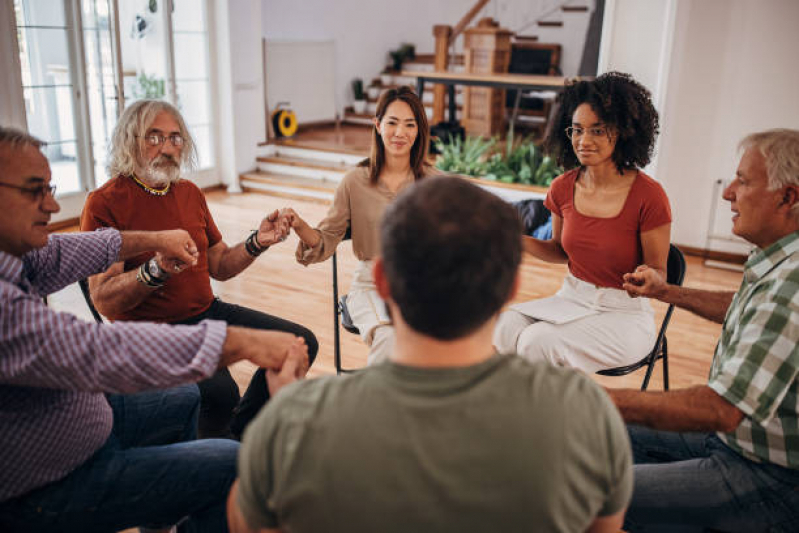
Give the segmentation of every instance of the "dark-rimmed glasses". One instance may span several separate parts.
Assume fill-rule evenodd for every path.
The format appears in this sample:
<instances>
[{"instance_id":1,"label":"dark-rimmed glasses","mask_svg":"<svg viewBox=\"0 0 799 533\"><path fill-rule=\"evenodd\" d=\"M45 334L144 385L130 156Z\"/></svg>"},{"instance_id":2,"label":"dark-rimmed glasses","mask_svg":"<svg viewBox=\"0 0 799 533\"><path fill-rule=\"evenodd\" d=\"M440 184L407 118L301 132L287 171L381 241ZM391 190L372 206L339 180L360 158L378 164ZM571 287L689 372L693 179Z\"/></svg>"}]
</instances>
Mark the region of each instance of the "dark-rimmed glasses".
<instances>
[{"instance_id":1,"label":"dark-rimmed glasses","mask_svg":"<svg viewBox=\"0 0 799 533\"><path fill-rule=\"evenodd\" d=\"M29 187L21 186L0 182L0 186L18 190L30 196L37 201L41 201L47 193L54 198L56 193L57 186L54 184L43 184Z\"/></svg>"}]
</instances>

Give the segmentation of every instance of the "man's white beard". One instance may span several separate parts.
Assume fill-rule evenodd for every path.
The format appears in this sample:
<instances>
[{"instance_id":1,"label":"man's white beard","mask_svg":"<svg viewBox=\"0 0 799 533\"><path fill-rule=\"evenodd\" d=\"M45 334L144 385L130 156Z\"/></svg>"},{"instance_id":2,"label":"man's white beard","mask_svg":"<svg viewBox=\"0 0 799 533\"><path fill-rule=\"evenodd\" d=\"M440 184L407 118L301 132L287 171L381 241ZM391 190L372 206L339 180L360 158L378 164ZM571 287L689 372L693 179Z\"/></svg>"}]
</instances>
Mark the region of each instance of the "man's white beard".
<instances>
[{"instance_id":1,"label":"man's white beard","mask_svg":"<svg viewBox=\"0 0 799 533\"><path fill-rule=\"evenodd\" d=\"M169 160L162 160L160 157L149 163L144 169L143 176L146 182L151 186L160 188L176 182L180 179L180 167L176 164L173 165Z\"/></svg>"}]
</instances>

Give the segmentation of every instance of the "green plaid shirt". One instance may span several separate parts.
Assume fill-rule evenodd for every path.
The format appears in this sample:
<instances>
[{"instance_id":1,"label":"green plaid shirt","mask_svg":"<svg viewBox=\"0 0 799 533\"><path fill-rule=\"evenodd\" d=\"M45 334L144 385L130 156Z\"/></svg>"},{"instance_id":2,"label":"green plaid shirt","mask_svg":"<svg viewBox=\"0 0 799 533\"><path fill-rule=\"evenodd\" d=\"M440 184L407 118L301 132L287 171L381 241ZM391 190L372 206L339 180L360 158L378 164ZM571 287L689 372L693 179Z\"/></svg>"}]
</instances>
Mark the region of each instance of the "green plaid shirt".
<instances>
[{"instance_id":1,"label":"green plaid shirt","mask_svg":"<svg viewBox=\"0 0 799 533\"><path fill-rule=\"evenodd\" d=\"M736 294L726 315L720 340L716 348L709 378L709 386L743 412L746 416L734 432L717 434L730 447L752 460L799 469L799 344L799 232L794 232L763 250L756 250L747 261L741 286Z\"/></svg>"}]
</instances>

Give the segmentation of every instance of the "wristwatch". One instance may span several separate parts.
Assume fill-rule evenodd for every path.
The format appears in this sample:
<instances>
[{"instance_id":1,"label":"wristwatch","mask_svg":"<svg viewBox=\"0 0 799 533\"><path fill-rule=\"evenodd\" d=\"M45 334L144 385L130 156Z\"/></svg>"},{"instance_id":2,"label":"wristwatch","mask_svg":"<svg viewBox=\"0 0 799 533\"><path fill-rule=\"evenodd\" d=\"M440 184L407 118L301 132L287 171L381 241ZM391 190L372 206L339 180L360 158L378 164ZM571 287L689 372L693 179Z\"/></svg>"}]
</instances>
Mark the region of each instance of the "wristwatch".
<instances>
[{"instance_id":1,"label":"wristwatch","mask_svg":"<svg viewBox=\"0 0 799 533\"><path fill-rule=\"evenodd\" d=\"M152 257L147 263L147 270L150 275L154 279L159 282L165 282L171 274L161 268L157 261L155 257Z\"/></svg>"}]
</instances>

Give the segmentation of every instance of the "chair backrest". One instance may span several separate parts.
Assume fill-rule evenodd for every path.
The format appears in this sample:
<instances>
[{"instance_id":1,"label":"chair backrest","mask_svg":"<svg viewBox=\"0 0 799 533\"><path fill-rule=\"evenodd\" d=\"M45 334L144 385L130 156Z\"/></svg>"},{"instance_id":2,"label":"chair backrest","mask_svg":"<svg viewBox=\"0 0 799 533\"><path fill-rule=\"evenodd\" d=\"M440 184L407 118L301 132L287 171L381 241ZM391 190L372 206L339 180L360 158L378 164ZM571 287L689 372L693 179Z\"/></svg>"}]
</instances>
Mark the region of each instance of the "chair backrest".
<instances>
[{"instance_id":1,"label":"chair backrest","mask_svg":"<svg viewBox=\"0 0 799 533\"><path fill-rule=\"evenodd\" d=\"M91 298L89 289L88 280L84 278L84 279L79 280L78 284L82 293L86 303L90 310L94 318L97 323L103 323L103 319L102 317L95 307Z\"/></svg>"},{"instance_id":2,"label":"chair backrest","mask_svg":"<svg viewBox=\"0 0 799 533\"><path fill-rule=\"evenodd\" d=\"M682 285L686 270L686 262L683 253L673 244L671 243L667 263L667 283L675 285Z\"/></svg>"}]
</instances>

